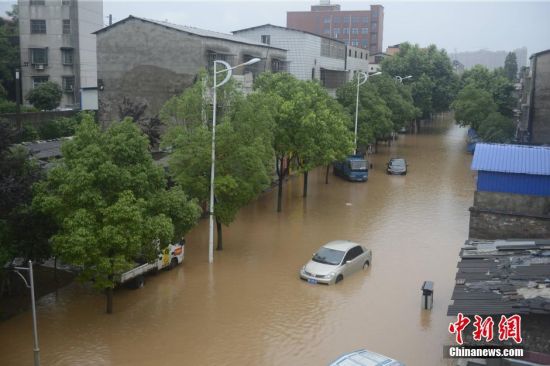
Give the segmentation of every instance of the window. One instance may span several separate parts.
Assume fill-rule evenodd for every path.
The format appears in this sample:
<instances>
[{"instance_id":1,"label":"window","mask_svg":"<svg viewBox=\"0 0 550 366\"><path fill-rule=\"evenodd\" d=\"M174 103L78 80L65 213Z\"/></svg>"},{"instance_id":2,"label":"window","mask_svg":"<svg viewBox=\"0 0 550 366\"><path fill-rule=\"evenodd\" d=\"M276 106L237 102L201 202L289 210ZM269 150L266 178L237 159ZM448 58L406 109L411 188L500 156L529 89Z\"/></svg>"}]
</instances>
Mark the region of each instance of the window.
<instances>
[{"instance_id":1,"label":"window","mask_svg":"<svg viewBox=\"0 0 550 366\"><path fill-rule=\"evenodd\" d=\"M270 35L261 35L261 43L270 45Z\"/></svg>"},{"instance_id":2,"label":"window","mask_svg":"<svg viewBox=\"0 0 550 366\"><path fill-rule=\"evenodd\" d=\"M363 249L359 246L358 246L351 248L346 254L343 262L349 261L354 259L356 258L363 253Z\"/></svg>"},{"instance_id":3,"label":"window","mask_svg":"<svg viewBox=\"0 0 550 366\"><path fill-rule=\"evenodd\" d=\"M30 51L30 60L32 65L36 65L38 64L43 65L47 65L48 63L48 59L47 48L31 48Z\"/></svg>"},{"instance_id":4,"label":"window","mask_svg":"<svg viewBox=\"0 0 550 366\"><path fill-rule=\"evenodd\" d=\"M62 33L65 34L70 34L71 32L71 28L70 19L65 19L63 20L63 24Z\"/></svg>"},{"instance_id":5,"label":"window","mask_svg":"<svg viewBox=\"0 0 550 366\"><path fill-rule=\"evenodd\" d=\"M45 0L30 0L30 5L45 5Z\"/></svg>"},{"instance_id":6,"label":"window","mask_svg":"<svg viewBox=\"0 0 550 366\"><path fill-rule=\"evenodd\" d=\"M345 45L348 46L349 45L349 41L348 40L344 40Z\"/></svg>"},{"instance_id":7,"label":"window","mask_svg":"<svg viewBox=\"0 0 550 366\"><path fill-rule=\"evenodd\" d=\"M355 56L353 57L357 58L357 51L355 49Z\"/></svg>"},{"instance_id":8,"label":"window","mask_svg":"<svg viewBox=\"0 0 550 366\"><path fill-rule=\"evenodd\" d=\"M361 34L368 34L368 28L362 28L361 30Z\"/></svg>"},{"instance_id":9,"label":"window","mask_svg":"<svg viewBox=\"0 0 550 366\"><path fill-rule=\"evenodd\" d=\"M355 16L353 16L351 20L353 24L355 24L360 23L361 19L361 17Z\"/></svg>"},{"instance_id":10,"label":"window","mask_svg":"<svg viewBox=\"0 0 550 366\"><path fill-rule=\"evenodd\" d=\"M362 42L362 46L363 48L367 48L368 46L368 41L365 39L363 39Z\"/></svg>"},{"instance_id":11,"label":"window","mask_svg":"<svg viewBox=\"0 0 550 366\"><path fill-rule=\"evenodd\" d=\"M350 48L348 51L348 57L351 57L351 52L352 52Z\"/></svg>"},{"instance_id":12,"label":"window","mask_svg":"<svg viewBox=\"0 0 550 366\"><path fill-rule=\"evenodd\" d=\"M359 33L358 28L352 28L352 34L357 35Z\"/></svg>"},{"instance_id":13,"label":"window","mask_svg":"<svg viewBox=\"0 0 550 366\"><path fill-rule=\"evenodd\" d=\"M363 59L363 52L360 53L360 58Z\"/></svg>"},{"instance_id":14,"label":"window","mask_svg":"<svg viewBox=\"0 0 550 366\"><path fill-rule=\"evenodd\" d=\"M32 78L33 88L37 87L40 84L48 81L49 79L49 77L47 76L36 76Z\"/></svg>"},{"instance_id":15,"label":"window","mask_svg":"<svg viewBox=\"0 0 550 366\"><path fill-rule=\"evenodd\" d=\"M372 43L376 43L377 41L377 34L371 34L371 41Z\"/></svg>"},{"instance_id":16,"label":"window","mask_svg":"<svg viewBox=\"0 0 550 366\"><path fill-rule=\"evenodd\" d=\"M62 5L70 5L71 1L72 0L62 0Z\"/></svg>"},{"instance_id":17,"label":"window","mask_svg":"<svg viewBox=\"0 0 550 366\"><path fill-rule=\"evenodd\" d=\"M323 18L323 23L330 23L331 21L331 20L330 16L326 16L324 17Z\"/></svg>"},{"instance_id":18,"label":"window","mask_svg":"<svg viewBox=\"0 0 550 366\"><path fill-rule=\"evenodd\" d=\"M333 23L338 24L340 23L340 17L338 16L333 16Z\"/></svg>"},{"instance_id":19,"label":"window","mask_svg":"<svg viewBox=\"0 0 550 366\"><path fill-rule=\"evenodd\" d=\"M352 40L351 45L357 47L359 44L358 40Z\"/></svg>"},{"instance_id":20,"label":"window","mask_svg":"<svg viewBox=\"0 0 550 366\"><path fill-rule=\"evenodd\" d=\"M371 26L371 30L372 29L376 30L378 27L376 22L373 22Z\"/></svg>"},{"instance_id":21,"label":"window","mask_svg":"<svg viewBox=\"0 0 550 366\"><path fill-rule=\"evenodd\" d=\"M74 83L75 79L74 76L66 76L62 77L62 83L63 91L68 92L73 92L74 90Z\"/></svg>"},{"instance_id":22,"label":"window","mask_svg":"<svg viewBox=\"0 0 550 366\"><path fill-rule=\"evenodd\" d=\"M312 68L311 77L312 80L316 79L315 78L315 68Z\"/></svg>"},{"instance_id":23,"label":"window","mask_svg":"<svg viewBox=\"0 0 550 366\"><path fill-rule=\"evenodd\" d=\"M349 28L344 28L342 29L343 33L344 34L348 34L349 32Z\"/></svg>"},{"instance_id":24,"label":"window","mask_svg":"<svg viewBox=\"0 0 550 366\"><path fill-rule=\"evenodd\" d=\"M73 49L69 49L67 48L61 50L62 54L62 61L63 65L73 65Z\"/></svg>"},{"instance_id":25,"label":"window","mask_svg":"<svg viewBox=\"0 0 550 366\"><path fill-rule=\"evenodd\" d=\"M333 35L335 39L336 38L338 37L340 33L340 29L339 28L335 28L333 31Z\"/></svg>"},{"instance_id":26,"label":"window","mask_svg":"<svg viewBox=\"0 0 550 366\"><path fill-rule=\"evenodd\" d=\"M44 20L31 19L31 33L34 34L45 34L46 32L46 21Z\"/></svg>"},{"instance_id":27,"label":"window","mask_svg":"<svg viewBox=\"0 0 550 366\"><path fill-rule=\"evenodd\" d=\"M363 18L363 23L368 24L369 22L369 18L370 17L366 16L364 17Z\"/></svg>"},{"instance_id":28,"label":"window","mask_svg":"<svg viewBox=\"0 0 550 366\"><path fill-rule=\"evenodd\" d=\"M327 35L331 35L329 34L331 33L329 28L325 28L324 30L323 28L323 34Z\"/></svg>"}]
</instances>

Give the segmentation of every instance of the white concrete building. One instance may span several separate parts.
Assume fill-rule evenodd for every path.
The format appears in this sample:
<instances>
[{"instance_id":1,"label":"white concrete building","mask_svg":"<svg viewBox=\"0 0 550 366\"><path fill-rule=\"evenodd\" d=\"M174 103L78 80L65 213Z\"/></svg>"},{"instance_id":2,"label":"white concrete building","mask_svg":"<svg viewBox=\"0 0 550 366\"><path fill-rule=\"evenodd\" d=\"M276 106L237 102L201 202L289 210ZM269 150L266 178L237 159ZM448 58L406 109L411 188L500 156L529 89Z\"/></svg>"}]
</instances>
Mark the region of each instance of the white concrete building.
<instances>
[{"instance_id":1,"label":"white concrete building","mask_svg":"<svg viewBox=\"0 0 550 366\"><path fill-rule=\"evenodd\" d=\"M21 78L24 103L28 103L25 99L30 90L41 82L50 81L56 82L61 86L63 93L60 108L90 109L97 109L97 70L96 37L93 33L103 27L103 0L18 0L21 62Z\"/></svg>"},{"instance_id":2,"label":"white concrete building","mask_svg":"<svg viewBox=\"0 0 550 366\"><path fill-rule=\"evenodd\" d=\"M346 66L346 46L344 42L320 36L303 31L267 24L260 26L234 31L233 34L269 45L287 50L288 72L300 80L319 80L332 95L337 88L348 80L349 72Z\"/></svg>"}]
</instances>

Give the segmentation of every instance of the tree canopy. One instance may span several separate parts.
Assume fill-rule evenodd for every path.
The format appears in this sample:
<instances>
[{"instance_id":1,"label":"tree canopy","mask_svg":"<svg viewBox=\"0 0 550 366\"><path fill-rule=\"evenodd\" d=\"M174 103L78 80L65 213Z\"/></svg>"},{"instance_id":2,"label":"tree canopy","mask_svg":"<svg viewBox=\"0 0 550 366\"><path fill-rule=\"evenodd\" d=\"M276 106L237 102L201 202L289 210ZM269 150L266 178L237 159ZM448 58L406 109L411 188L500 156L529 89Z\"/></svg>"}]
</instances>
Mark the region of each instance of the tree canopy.
<instances>
[{"instance_id":1,"label":"tree canopy","mask_svg":"<svg viewBox=\"0 0 550 366\"><path fill-rule=\"evenodd\" d=\"M491 113L496 111L497 107L490 93L482 89L478 88L474 84L470 84L461 90L452 105L455 113L455 119L458 124L462 126L469 126L477 131L483 121Z\"/></svg>"},{"instance_id":2,"label":"tree canopy","mask_svg":"<svg viewBox=\"0 0 550 366\"><path fill-rule=\"evenodd\" d=\"M518 69L517 58L515 52L509 52L505 58L504 69L505 76L511 81L514 82L517 78Z\"/></svg>"},{"instance_id":3,"label":"tree canopy","mask_svg":"<svg viewBox=\"0 0 550 366\"><path fill-rule=\"evenodd\" d=\"M65 261L83 268L80 277L84 280L93 280L94 288L107 290L107 311L111 312L110 304L116 275L132 267L136 258L141 257L151 260L156 256L156 240L160 240L161 246L167 245L175 238L179 238L194 225L200 213L196 203L189 200L179 187L167 189L163 169L154 165L148 149L147 139L129 118L114 124L103 133L90 116L85 116L78 127L75 137L62 145L63 159L49 171L47 180L37 183L33 205L37 209L52 216L60 229L52 238L55 253Z\"/></svg>"},{"instance_id":4,"label":"tree canopy","mask_svg":"<svg viewBox=\"0 0 550 366\"><path fill-rule=\"evenodd\" d=\"M61 100L62 94L61 88L58 84L54 82L49 81L41 83L29 92L27 96L27 100L35 107L41 110L52 110L58 107Z\"/></svg>"}]
</instances>

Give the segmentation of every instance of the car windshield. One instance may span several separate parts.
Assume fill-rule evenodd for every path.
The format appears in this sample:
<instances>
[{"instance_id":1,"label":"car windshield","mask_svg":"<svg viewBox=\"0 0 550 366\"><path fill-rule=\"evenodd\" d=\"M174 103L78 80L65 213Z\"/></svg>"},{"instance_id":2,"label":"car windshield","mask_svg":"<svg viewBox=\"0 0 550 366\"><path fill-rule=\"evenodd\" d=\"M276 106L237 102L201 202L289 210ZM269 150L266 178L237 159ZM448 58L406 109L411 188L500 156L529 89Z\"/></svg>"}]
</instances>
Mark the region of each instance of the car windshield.
<instances>
[{"instance_id":1,"label":"car windshield","mask_svg":"<svg viewBox=\"0 0 550 366\"><path fill-rule=\"evenodd\" d=\"M395 166L400 167L405 166L405 161L402 159L394 159L396 160L392 160L390 163L391 166Z\"/></svg>"},{"instance_id":2,"label":"car windshield","mask_svg":"<svg viewBox=\"0 0 550 366\"><path fill-rule=\"evenodd\" d=\"M312 260L319 263L334 265L339 265L346 252L342 251L323 247L313 256Z\"/></svg>"},{"instance_id":3,"label":"car windshield","mask_svg":"<svg viewBox=\"0 0 550 366\"><path fill-rule=\"evenodd\" d=\"M350 166L352 171L363 171L367 170L367 162L364 160L351 160L350 162Z\"/></svg>"}]
</instances>

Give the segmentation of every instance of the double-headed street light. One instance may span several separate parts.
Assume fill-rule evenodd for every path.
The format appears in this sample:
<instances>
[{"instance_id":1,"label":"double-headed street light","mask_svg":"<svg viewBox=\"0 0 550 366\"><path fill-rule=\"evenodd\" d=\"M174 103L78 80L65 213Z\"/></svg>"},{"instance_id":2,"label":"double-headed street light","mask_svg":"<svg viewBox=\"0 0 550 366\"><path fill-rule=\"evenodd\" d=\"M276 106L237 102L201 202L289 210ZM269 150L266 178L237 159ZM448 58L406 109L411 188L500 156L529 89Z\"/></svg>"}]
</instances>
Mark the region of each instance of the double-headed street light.
<instances>
[{"instance_id":1,"label":"double-headed street light","mask_svg":"<svg viewBox=\"0 0 550 366\"><path fill-rule=\"evenodd\" d=\"M402 77L397 75L393 77L398 81L398 82L402 84L403 80L412 78L412 75L409 75L405 77Z\"/></svg>"},{"instance_id":2,"label":"double-headed street light","mask_svg":"<svg viewBox=\"0 0 550 366\"><path fill-rule=\"evenodd\" d=\"M214 60L213 71L213 107L212 130L211 164L210 200L210 205L209 214L210 218L209 235L209 263L213 263L213 252L214 230L214 189L215 167L215 134L216 120L217 98L217 88L225 84L231 78L233 70L239 67L251 65L261 61L259 58L252 58L252 59L244 63L231 67L229 63L221 60ZM217 74L226 72L227 73L224 79L219 83L217 83ZM217 71L217 63L226 67L221 70Z\"/></svg>"},{"instance_id":3,"label":"double-headed street light","mask_svg":"<svg viewBox=\"0 0 550 366\"><path fill-rule=\"evenodd\" d=\"M357 154L357 142L358 122L358 115L359 93L359 87L368 81L369 75L368 73L361 71L360 70L357 74L357 84L356 103L355 120L354 145L355 147L354 154ZM377 72L371 75L369 76L373 76L381 74L381 72Z\"/></svg>"}]
</instances>

